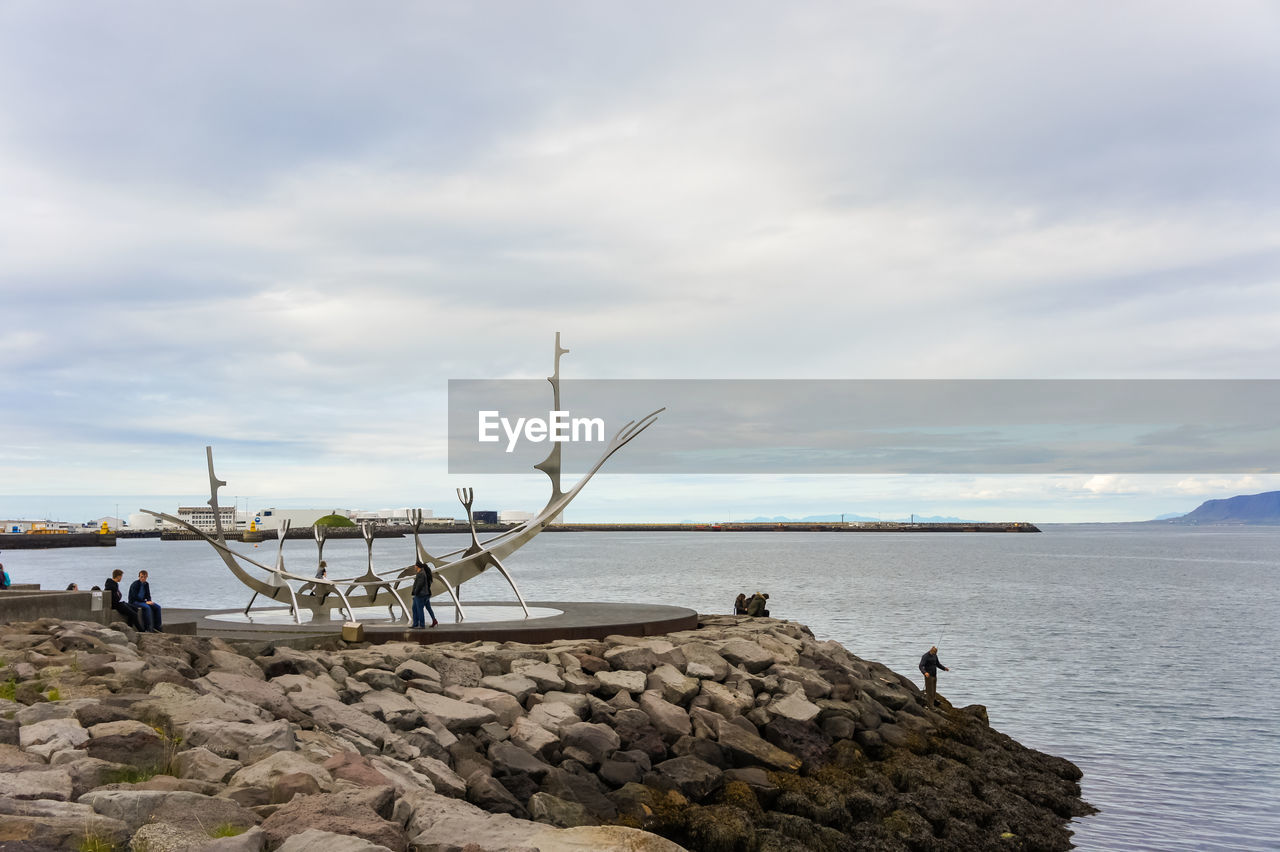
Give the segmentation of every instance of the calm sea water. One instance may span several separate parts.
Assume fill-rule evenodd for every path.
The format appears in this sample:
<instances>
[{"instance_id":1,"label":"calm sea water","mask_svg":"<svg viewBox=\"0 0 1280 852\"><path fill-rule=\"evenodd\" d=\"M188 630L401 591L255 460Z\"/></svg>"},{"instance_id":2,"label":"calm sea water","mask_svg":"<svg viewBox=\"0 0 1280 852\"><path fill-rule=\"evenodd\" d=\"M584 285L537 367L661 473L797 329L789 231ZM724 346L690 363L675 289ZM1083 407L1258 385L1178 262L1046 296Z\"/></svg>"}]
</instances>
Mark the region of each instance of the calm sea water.
<instances>
[{"instance_id":1,"label":"calm sea water","mask_svg":"<svg viewBox=\"0 0 1280 852\"><path fill-rule=\"evenodd\" d=\"M807 623L820 639L835 638L855 653L915 677L918 657L933 643L952 672L941 674L940 689L954 704L986 704L993 725L1029 746L1074 760L1084 770L1084 796L1102 812L1073 824L1080 848L1104 850L1280 849L1280 650L1280 529L1178 529L1163 526L1052 526L1040 535L988 534L623 533L544 534L508 561L527 599L667 602L707 612L728 612L738 591L768 590L773 614ZM179 607L241 607L249 596L204 543L139 540L102 550L9 551L2 557L15 582L40 582L47 588L99 584L114 567L149 570L156 600ZM364 566L362 541L331 541L325 547L332 577ZM466 586L465 599L511 599L510 590L493 572ZM408 539L377 541L374 561L404 564L413 557ZM299 570L315 565L314 543L287 542L285 563ZM462 535L424 538L432 553L466 544ZM260 562L274 563L276 542L255 548Z\"/></svg>"}]
</instances>

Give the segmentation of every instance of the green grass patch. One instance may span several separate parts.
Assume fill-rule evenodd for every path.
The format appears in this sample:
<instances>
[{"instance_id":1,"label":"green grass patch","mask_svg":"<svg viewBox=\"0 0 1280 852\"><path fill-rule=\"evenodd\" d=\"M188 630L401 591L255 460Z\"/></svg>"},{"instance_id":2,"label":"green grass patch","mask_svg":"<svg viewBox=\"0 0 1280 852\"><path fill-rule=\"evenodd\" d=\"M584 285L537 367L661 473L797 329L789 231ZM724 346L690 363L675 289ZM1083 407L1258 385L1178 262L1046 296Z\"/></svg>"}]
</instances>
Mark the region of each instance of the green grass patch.
<instances>
[{"instance_id":1,"label":"green grass patch","mask_svg":"<svg viewBox=\"0 0 1280 852\"><path fill-rule=\"evenodd\" d=\"M235 837L245 833L246 827L235 825L231 823L224 823L209 832L211 838Z\"/></svg>"},{"instance_id":2,"label":"green grass patch","mask_svg":"<svg viewBox=\"0 0 1280 852\"><path fill-rule=\"evenodd\" d=\"M0 684L0 699L15 700L17 685L16 677L11 677L6 681Z\"/></svg>"}]
</instances>

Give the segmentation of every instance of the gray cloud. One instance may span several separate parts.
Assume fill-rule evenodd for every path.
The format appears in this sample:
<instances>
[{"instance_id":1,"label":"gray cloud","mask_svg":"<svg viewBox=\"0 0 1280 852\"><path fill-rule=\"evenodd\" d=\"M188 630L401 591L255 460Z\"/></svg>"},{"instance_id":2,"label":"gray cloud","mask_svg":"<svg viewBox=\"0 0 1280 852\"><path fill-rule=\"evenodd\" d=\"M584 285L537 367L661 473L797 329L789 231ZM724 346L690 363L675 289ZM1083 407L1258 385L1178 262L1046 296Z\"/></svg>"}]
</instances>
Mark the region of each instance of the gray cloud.
<instances>
[{"instance_id":1,"label":"gray cloud","mask_svg":"<svg viewBox=\"0 0 1280 852\"><path fill-rule=\"evenodd\" d=\"M587 377L932 378L1269 377L1279 358L1277 166L1279 54L1275 13L1267 4L1238 3L1212 14L1160 4L888 4L625 7L580 3L488 5L139 4L8 4L0 13L0 211L0 370L13 380L0 442L83 474L76 487L99 494L115 487L96 459L116 451L168 483L171 462L150 447L237 443L279 483L312 484L289 460L352 460L352 470L330 472L351 489L396 481L381 454L409 453L412 476L441 476L446 378L541 376L552 332L565 331L571 373ZM33 493L77 477L16 464L0 468L0 492Z\"/></svg>"}]
</instances>

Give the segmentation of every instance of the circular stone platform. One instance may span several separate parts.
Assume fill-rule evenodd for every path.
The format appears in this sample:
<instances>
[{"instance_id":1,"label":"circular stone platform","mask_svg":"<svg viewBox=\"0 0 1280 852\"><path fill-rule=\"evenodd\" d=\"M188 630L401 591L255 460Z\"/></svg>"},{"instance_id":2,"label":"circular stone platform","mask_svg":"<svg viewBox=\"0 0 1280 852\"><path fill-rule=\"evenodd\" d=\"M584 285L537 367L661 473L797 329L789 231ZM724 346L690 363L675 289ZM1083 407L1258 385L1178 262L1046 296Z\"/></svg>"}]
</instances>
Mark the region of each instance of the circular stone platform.
<instances>
[{"instance_id":1,"label":"circular stone platform","mask_svg":"<svg viewBox=\"0 0 1280 852\"><path fill-rule=\"evenodd\" d=\"M463 601L465 620L457 623L452 602L432 601L440 625L423 630L410 630L407 622L393 622L386 607L357 609L357 615L364 627L365 642L411 641L425 644L441 642L512 641L532 644L567 639L601 639L611 634L649 636L696 628L698 617L693 609L665 605L544 601L529 601L530 617L526 618L519 602ZM197 633L227 638L266 639L340 634L343 622L341 618L311 618L311 611L301 611L302 624L295 624L286 607L272 606L250 611L247 617L242 610L203 613L197 622Z\"/></svg>"}]
</instances>

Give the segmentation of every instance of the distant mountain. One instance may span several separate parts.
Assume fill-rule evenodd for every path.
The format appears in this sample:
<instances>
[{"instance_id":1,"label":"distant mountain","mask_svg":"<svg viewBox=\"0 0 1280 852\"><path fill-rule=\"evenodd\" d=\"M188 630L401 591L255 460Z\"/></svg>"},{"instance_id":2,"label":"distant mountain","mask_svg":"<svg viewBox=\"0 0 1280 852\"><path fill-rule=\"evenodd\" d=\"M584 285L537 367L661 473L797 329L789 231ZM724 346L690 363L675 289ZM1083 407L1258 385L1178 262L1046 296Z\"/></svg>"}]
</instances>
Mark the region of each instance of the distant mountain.
<instances>
[{"instance_id":1,"label":"distant mountain","mask_svg":"<svg viewBox=\"0 0 1280 852\"><path fill-rule=\"evenodd\" d=\"M1172 519L1168 523L1193 525L1216 524L1280 524L1280 490L1251 495L1244 495L1223 499L1208 500L1188 514Z\"/></svg>"},{"instance_id":2,"label":"distant mountain","mask_svg":"<svg viewBox=\"0 0 1280 852\"><path fill-rule=\"evenodd\" d=\"M1175 513L1168 513L1156 516L1155 521L1165 521L1183 517L1185 513L1173 512Z\"/></svg>"}]
</instances>

